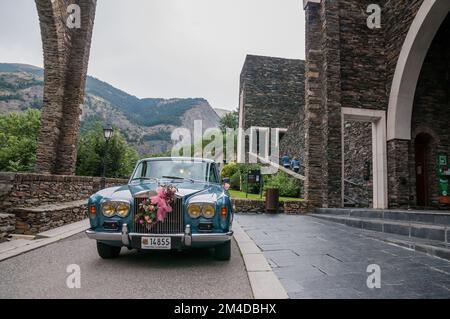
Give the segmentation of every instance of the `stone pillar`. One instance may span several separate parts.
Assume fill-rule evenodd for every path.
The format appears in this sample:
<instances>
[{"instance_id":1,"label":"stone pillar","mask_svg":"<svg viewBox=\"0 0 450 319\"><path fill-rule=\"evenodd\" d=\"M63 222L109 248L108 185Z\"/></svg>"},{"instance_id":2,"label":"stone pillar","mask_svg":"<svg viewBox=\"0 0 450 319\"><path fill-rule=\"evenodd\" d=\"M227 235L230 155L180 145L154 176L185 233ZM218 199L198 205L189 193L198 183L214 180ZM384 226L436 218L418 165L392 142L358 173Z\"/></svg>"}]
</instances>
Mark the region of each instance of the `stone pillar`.
<instances>
[{"instance_id":1,"label":"stone pillar","mask_svg":"<svg viewBox=\"0 0 450 319\"><path fill-rule=\"evenodd\" d=\"M342 150L343 150L342 137L341 87L340 25L339 6L338 1L332 0L323 0L321 9L322 21L322 30L323 72L322 91L324 95L323 102L324 113L323 132L324 145L323 153L326 158L323 170L326 180L324 186L325 199L324 206L329 207L342 207L343 203L342 190L343 167L342 166Z\"/></svg>"},{"instance_id":2,"label":"stone pillar","mask_svg":"<svg viewBox=\"0 0 450 319\"><path fill-rule=\"evenodd\" d=\"M304 124L305 128L305 198L313 207L342 207L342 127L340 79L340 56L339 39L340 35L339 16L339 9L336 1L325 0L320 3L310 2L306 3L306 66L305 77L306 85L305 120Z\"/></svg>"},{"instance_id":3,"label":"stone pillar","mask_svg":"<svg viewBox=\"0 0 450 319\"><path fill-rule=\"evenodd\" d=\"M322 150L322 127L323 117L321 83L322 61L321 40L321 27L320 4L308 2L305 8L306 36L306 54L305 77L305 115L304 119L305 139L305 176L306 178L304 186L305 190L305 198L311 207L322 207L323 203L323 173L322 166L324 160Z\"/></svg>"},{"instance_id":4,"label":"stone pillar","mask_svg":"<svg viewBox=\"0 0 450 319\"><path fill-rule=\"evenodd\" d=\"M410 206L410 186L409 147L410 141L395 139L387 142L388 170L388 200L390 208L404 208Z\"/></svg>"},{"instance_id":5,"label":"stone pillar","mask_svg":"<svg viewBox=\"0 0 450 319\"><path fill-rule=\"evenodd\" d=\"M42 110L41 127L38 142L36 165L36 171L41 173L67 175L71 175L75 173L76 153L76 146L79 133L81 109L80 105L84 102L85 84L96 5L96 0L79 0L75 1L63 0L35 0L40 22L44 59L44 104ZM79 8L80 18L80 28L75 24L68 24L69 16L74 8ZM79 7L68 7L75 4Z\"/></svg>"}]
</instances>

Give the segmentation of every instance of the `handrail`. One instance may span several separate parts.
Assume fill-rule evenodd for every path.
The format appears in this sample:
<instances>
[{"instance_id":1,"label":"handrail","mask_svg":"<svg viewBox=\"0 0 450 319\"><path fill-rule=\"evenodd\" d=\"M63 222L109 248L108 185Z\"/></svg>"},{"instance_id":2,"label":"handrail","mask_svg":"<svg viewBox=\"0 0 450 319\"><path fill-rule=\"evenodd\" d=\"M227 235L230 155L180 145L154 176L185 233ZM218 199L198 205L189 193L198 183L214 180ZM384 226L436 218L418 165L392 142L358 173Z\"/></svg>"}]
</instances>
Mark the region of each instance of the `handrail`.
<instances>
[{"instance_id":1,"label":"handrail","mask_svg":"<svg viewBox=\"0 0 450 319\"><path fill-rule=\"evenodd\" d=\"M362 198L353 198L349 196L344 194L344 199L351 203L352 203L359 206L365 205L369 205L370 203L368 196L369 196L368 191L366 186L361 184L356 183L347 179L344 179L344 183L345 183L352 186L357 188L363 191L366 194L362 194Z\"/></svg>"},{"instance_id":2,"label":"handrail","mask_svg":"<svg viewBox=\"0 0 450 319\"><path fill-rule=\"evenodd\" d=\"M263 157L259 155L249 152L249 156L252 156L258 158L263 164L267 164L288 174L297 179L304 181L306 180L306 177L293 171L283 167L284 166L281 166L277 163L270 161L272 160L267 160Z\"/></svg>"}]
</instances>

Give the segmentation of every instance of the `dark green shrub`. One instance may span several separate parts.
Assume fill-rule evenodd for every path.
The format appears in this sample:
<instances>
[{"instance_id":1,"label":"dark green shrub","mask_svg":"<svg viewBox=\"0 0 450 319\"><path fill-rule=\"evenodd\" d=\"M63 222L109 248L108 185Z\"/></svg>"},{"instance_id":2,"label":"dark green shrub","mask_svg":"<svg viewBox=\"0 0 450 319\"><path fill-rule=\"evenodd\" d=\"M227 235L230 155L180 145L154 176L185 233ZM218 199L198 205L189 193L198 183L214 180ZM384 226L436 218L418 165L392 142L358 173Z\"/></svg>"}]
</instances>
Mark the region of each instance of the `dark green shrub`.
<instances>
[{"instance_id":1,"label":"dark green shrub","mask_svg":"<svg viewBox=\"0 0 450 319\"><path fill-rule=\"evenodd\" d=\"M239 169L236 163L229 163L224 166L221 172L222 179L223 178L230 178L234 175L239 172Z\"/></svg>"},{"instance_id":2,"label":"dark green shrub","mask_svg":"<svg viewBox=\"0 0 450 319\"><path fill-rule=\"evenodd\" d=\"M279 195L285 197L299 197L301 188L299 182L297 179L290 177L284 172L280 172L277 174L267 178L264 187L265 190L269 188L275 188L279 190Z\"/></svg>"},{"instance_id":3,"label":"dark green shrub","mask_svg":"<svg viewBox=\"0 0 450 319\"><path fill-rule=\"evenodd\" d=\"M240 174L237 170L237 172L231 176L230 181L231 189L236 190L240 190L241 188L240 178Z\"/></svg>"}]
</instances>

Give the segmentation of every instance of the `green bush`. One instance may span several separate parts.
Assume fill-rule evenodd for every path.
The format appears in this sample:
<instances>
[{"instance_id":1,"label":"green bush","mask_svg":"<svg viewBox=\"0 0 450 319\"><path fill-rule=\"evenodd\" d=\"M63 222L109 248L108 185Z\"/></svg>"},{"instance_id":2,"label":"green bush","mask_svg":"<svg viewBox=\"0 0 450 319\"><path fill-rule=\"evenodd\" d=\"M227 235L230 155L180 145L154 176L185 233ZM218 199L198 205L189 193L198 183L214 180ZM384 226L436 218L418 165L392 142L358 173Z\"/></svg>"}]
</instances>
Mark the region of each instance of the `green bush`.
<instances>
[{"instance_id":1,"label":"green bush","mask_svg":"<svg viewBox=\"0 0 450 319\"><path fill-rule=\"evenodd\" d=\"M224 166L221 172L222 179L223 178L230 178L237 173L238 173L239 169L236 163L229 163Z\"/></svg>"},{"instance_id":2,"label":"green bush","mask_svg":"<svg viewBox=\"0 0 450 319\"><path fill-rule=\"evenodd\" d=\"M36 158L37 138L40 126L40 112L36 110L29 110L24 113L13 113L0 115L0 171L28 171L33 170Z\"/></svg>"},{"instance_id":3,"label":"green bush","mask_svg":"<svg viewBox=\"0 0 450 319\"><path fill-rule=\"evenodd\" d=\"M106 177L119 178L128 178L132 172L135 165L139 158L137 151L128 146L118 130L115 131L113 136L109 142L107 147L103 134L103 129L101 123L97 122L92 125L90 130L81 134L78 146L78 150L76 166L76 174L82 176L102 176L103 162L105 158L106 164Z\"/></svg>"},{"instance_id":4,"label":"green bush","mask_svg":"<svg viewBox=\"0 0 450 319\"><path fill-rule=\"evenodd\" d=\"M295 179L290 177L284 172L280 172L277 174L267 178L265 182L264 188L265 190L269 188L275 188L279 190L279 195L285 197L298 197L301 189L299 181Z\"/></svg>"},{"instance_id":5,"label":"green bush","mask_svg":"<svg viewBox=\"0 0 450 319\"><path fill-rule=\"evenodd\" d=\"M230 181L231 189L236 190L240 190L241 188L240 178L241 176L239 172L240 171L236 171L236 173L231 176Z\"/></svg>"}]
</instances>

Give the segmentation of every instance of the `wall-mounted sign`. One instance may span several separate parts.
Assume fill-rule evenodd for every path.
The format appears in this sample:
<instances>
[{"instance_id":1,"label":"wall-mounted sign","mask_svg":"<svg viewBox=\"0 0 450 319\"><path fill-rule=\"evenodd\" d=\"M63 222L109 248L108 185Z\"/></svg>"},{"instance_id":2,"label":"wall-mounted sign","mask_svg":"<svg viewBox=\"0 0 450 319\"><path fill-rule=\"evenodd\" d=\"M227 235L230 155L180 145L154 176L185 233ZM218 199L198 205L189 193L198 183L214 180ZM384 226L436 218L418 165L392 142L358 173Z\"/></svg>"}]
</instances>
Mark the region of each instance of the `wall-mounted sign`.
<instances>
[{"instance_id":1,"label":"wall-mounted sign","mask_svg":"<svg viewBox=\"0 0 450 319\"><path fill-rule=\"evenodd\" d=\"M440 166L444 166L448 165L448 158L446 154L440 154L438 157L438 162Z\"/></svg>"},{"instance_id":2,"label":"wall-mounted sign","mask_svg":"<svg viewBox=\"0 0 450 319\"><path fill-rule=\"evenodd\" d=\"M249 171L248 172L248 184L260 184L261 180L261 171L259 170L251 170Z\"/></svg>"}]
</instances>

